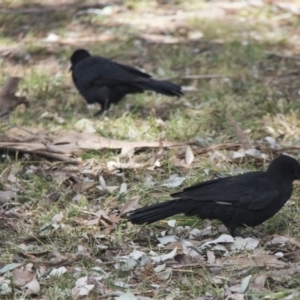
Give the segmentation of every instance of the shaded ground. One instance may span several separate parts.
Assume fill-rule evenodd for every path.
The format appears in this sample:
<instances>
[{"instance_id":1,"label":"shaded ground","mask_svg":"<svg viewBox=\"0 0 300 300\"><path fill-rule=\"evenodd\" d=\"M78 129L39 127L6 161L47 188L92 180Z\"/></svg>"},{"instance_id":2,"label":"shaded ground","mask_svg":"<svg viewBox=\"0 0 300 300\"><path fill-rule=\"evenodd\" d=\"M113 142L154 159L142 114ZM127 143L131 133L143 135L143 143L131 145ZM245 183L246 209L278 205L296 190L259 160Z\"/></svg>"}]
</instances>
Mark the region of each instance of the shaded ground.
<instances>
[{"instance_id":1,"label":"shaded ground","mask_svg":"<svg viewBox=\"0 0 300 300\"><path fill-rule=\"evenodd\" d=\"M140 299L139 295L155 299L272 299L299 299L299 189L297 184L292 198L278 215L253 230L245 229L244 233L252 238L232 241L228 235L210 244L204 244L228 233L216 222L207 222L176 215L176 225L164 221L145 227L133 226L119 218L120 212L129 211L131 207L168 199L169 194L198 181L248 170L265 169L271 159L283 152L299 158L300 123L299 118L299 72L300 56L299 1L235 1L231 2L209 1L129 1L112 3L85 1L46 2L18 1L5 1L0 10L0 84L9 76L22 76L18 94L27 98L31 106L19 105L9 117L0 122L1 161L0 166L0 251L0 297L12 299L31 294L22 286L31 281L39 288L37 299L73 299L78 293L87 294L86 299L115 298L129 291L135 295L124 294L122 299ZM82 46L97 54L138 67L158 78L171 80L186 87L185 97L174 99L150 93L130 96L99 119L83 119L91 115L73 86L68 70L70 53ZM14 263L24 264L28 270L16 269ZM175 142L179 147L172 147L166 142ZM8 151L3 142L11 142ZM163 254L171 254L167 257L156 258ZM134 145L121 141L136 141ZM174 236L158 240L163 235ZM11 275L16 288L12 289ZM98 136L108 139L99 141ZM207 229L214 226L213 233Z\"/></svg>"}]
</instances>

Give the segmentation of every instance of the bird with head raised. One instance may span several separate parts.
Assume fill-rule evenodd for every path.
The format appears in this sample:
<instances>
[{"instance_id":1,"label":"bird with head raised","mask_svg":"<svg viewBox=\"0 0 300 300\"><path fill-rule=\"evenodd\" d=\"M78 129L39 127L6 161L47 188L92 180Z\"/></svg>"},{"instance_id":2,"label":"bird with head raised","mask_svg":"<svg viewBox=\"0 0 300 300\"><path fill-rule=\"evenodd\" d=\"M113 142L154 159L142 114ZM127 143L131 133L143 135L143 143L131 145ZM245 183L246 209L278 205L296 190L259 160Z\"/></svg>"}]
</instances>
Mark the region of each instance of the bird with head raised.
<instances>
[{"instance_id":1,"label":"bird with head raised","mask_svg":"<svg viewBox=\"0 0 300 300\"><path fill-rule=\"evenodd\" d=\"M169 96L182 96L182 91L180 86L165 80L156 80L151 78L151 76L133 67L115 62L99 56L91 56L87 50L83 49L75 50L70 59L71 63L70 70L72 74L73 81L80 94L83 96L88 104L100 103L102 109L95 114L97 115L109 109L111 103L117 103L123 99L128 94L142 93L147 90Z\"/></svg>"}]
</instances>

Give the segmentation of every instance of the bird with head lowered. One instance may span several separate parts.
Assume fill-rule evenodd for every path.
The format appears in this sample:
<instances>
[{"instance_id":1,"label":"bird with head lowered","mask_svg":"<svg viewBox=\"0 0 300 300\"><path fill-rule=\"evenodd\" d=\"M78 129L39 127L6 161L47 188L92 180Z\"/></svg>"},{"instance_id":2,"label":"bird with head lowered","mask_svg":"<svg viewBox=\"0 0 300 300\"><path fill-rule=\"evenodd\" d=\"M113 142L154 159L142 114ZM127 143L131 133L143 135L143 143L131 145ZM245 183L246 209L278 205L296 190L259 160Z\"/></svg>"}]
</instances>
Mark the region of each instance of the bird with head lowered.
<instances>
[{"instance_id":1,"label":"bird with head lowered","mask_svg":"<svg viewBox=\"0 0 300 300\"><path fill-rule=\"evenodd\" d=\"M215 179L203 182L187 188L180 192L170 195L175 199L151 205L129 212L127 218L134 224L148 224L172 216L176 214L183 213L188 216L196 216L202 219L219 219L227 228L232 236L240 235L236 230L238 227L259 225L273 216L281 209L291 196L293 191L293 180L300 180L300 165L297 160L289 156L281 155L273 160L266 171L256 171L225 178Z\"/></svg>"}]
</instances>

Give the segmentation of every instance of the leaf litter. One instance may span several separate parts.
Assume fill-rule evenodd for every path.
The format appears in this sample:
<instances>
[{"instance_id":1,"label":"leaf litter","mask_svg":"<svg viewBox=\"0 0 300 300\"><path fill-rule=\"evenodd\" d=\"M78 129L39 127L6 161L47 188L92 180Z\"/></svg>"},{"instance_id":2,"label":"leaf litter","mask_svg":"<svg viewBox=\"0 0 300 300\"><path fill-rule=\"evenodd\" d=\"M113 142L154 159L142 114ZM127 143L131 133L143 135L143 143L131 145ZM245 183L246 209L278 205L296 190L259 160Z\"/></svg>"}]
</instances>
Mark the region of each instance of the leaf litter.
<instances>
[{"instance_id":1,"label":"leaf litter","mask_svg":"<svg viewBox=\"0 0 300 300\"><path fill-rule=\"evenodd\" d=\"M17 170L10 166L1 174L1 186L0 201L1 205L0 220L4 228L10 227L23 234L14 260L4 254L1 264L0 295L11 295L11 277L17 289L28 285L25 293L39 293L37 286L42 282L59 277L61 281L68 276L73 276L72 288L56 291L62 297L90 296L100 298L133 299L154 299L160 290L166 295L165 299L177 299L175 286L185 286L190 294L191 290L186 274L193 274L192 283L196 288L203 284L207 289L213 281L220 299L241 299L256 289L269 294L265 298L291 299L300 295L293 288L295 277L299 275L299 242L287 236L265 236L260 239L252 237L240 238L231 238L221 225L217 226L213 223L208 226L177 226L178 220L165 221L162 232L159 224L154 226L134 227L120 217L138 206L149 186L155 187L157 195L164 188L171 189L181 186L193 173L206 168L206 177L214 173L214 168L221 168L228 163L253 162L260 167L275 154L285 151L297 155L297 129L281 114L277 114L271 121L281 123L279 128L270 124L270 116L265 116L266 135L262 134L259 140L251 140L249 131L243 130L237 121L232 119L233 128L239 143L214 141L209 137L186 143L170 143L163 140L152 142L145 141L130 142L105 138L98 135L94 122L88 119L81 119L75 125L75 131L47 132L41 128L9 127L1 141L0 148L24 152L24 166ZM167 23L169 27L175 29L188 18L197 15L199 10L188 14L181 11L173 15L162 16L155 23L151 14L141 14L140 20L152 28L153 32L140 36L152 43L177 43L182 41L182 35L164 34L154 31ZM248 3L214 3L217 9L216 15L209 10L200 13L206 18L230 15L255 4L255 0ZM97 150L100 154L104 148L120 150L120 154L99 165L98 160L82 161L81 156L85 150ZM54 33L47 33L46 43L72 44L88 39L62 38ZM78 163L77 167L41 161L42 167L36 167L36 156ZM48 188L39 186L38 201L26 201L36 197L28 192L33 189L34 180L55 183ZM151 179L138 195L134 187L136 178L143 182L144 169L150 172ZM149 160L137 160L141 148L148 150L153 147L157 153ZM66 119L49 112L40 117L63 125ZM161 154L163 148L172 150L173 158L169 167L171 172L164 172L168 155ZM192 29L188 34L189 38L201 42L206 33ZM292 289L286 294L270 293L270 286L275 292L274 283ZM95 12L102 16L117 14L109 5ZM292 6L275 3L281 9L293 14L298 14ZM202 299L217 299L212 291L204 290ZM287 133L294 138L291 142L279 137ZM127 18L120 22L130 23L130 10L126 10ZM186 75L192 80L207 75ZM226 75L211 74L209 79L216 77L230 77ZM285 60L287 55L279 54L280 59ZM156 123L163 127L164 123L156 119ZM76 240L76 248L72 243L69 239ZM98 39L107 39L107 33ZM32 261L38 269L33 271ZM235 168L238 173L244 171L240 168ZM40 212L39 205L45 209ZM224 45L224 40L217 42Z\"/></svg>"}]
</instances>

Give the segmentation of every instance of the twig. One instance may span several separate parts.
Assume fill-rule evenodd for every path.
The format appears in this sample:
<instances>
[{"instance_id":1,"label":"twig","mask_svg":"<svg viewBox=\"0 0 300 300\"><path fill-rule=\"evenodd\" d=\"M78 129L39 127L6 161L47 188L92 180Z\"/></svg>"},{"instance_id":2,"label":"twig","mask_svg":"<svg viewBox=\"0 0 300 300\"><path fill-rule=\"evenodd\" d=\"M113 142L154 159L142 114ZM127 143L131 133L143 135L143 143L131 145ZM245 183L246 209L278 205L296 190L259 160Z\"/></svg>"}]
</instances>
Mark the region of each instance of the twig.
<instances>
[{"instance_id":1,"label":"twig","mask_svg":"<svg viewBox=\"0 0 300 300\"><path fill-rule=\"evenodd\" d=\"M208 74L206 75L185 75L181 77L184 79L205 79L220 78L224 78L231 77L227 75L215 74Z\"/></svg>"}]
</instances>

